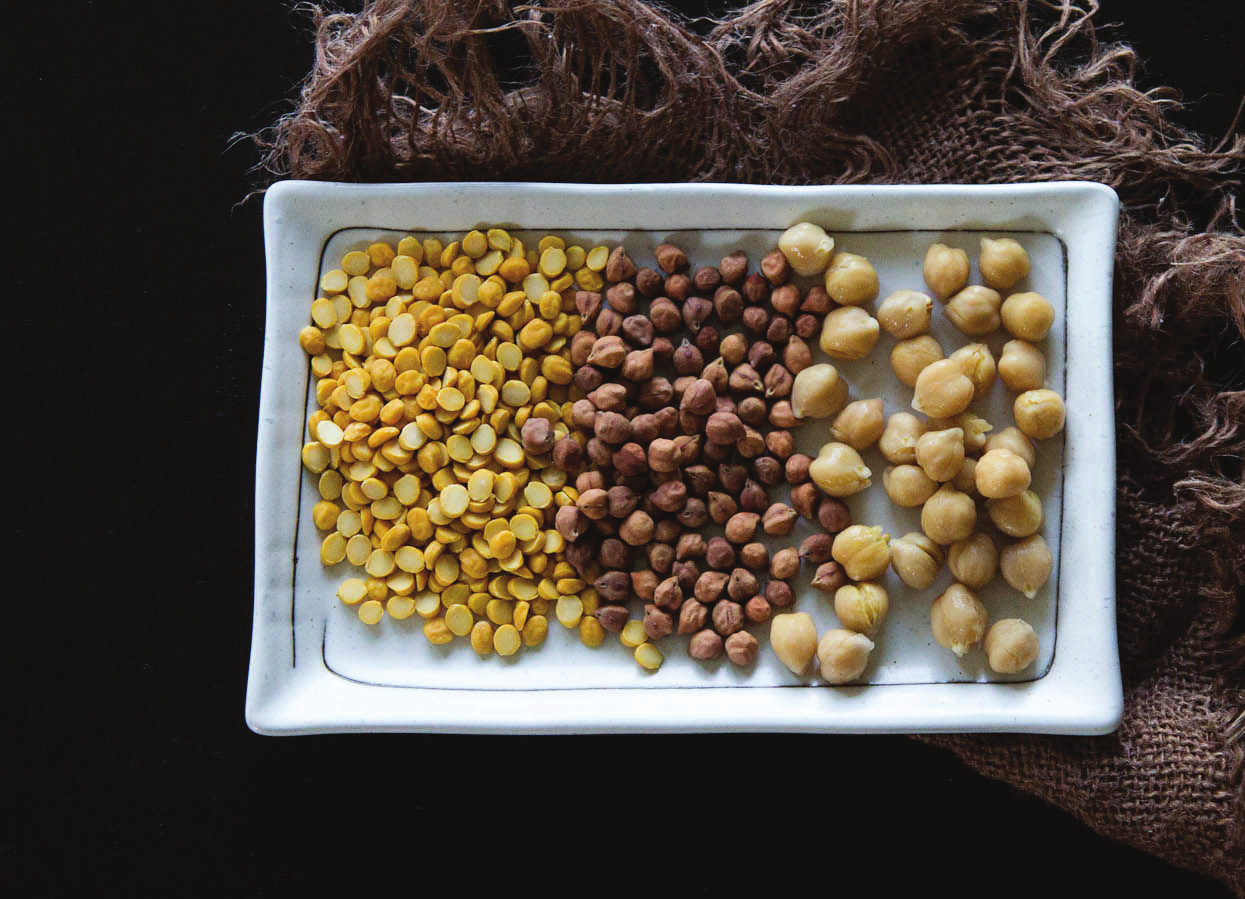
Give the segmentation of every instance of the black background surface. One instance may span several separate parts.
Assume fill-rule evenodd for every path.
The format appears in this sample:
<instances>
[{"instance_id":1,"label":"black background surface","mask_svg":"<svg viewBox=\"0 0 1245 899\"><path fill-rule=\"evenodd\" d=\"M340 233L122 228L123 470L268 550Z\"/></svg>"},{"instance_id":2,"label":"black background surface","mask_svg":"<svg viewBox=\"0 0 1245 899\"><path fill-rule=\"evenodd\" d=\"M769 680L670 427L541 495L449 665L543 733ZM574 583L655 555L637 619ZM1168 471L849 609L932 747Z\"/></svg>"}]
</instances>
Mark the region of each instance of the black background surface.
<instances>
[{"instance_id":1,"label":"black background surface","mask_svg":"<svg viewBox=\"0 0 1245 899\"><path fill-rule=\"evenodd\" d=\"M312 59L306 16L280 3L68 4L56 14L12 14L2 91L11 224L20 223L6 291L16 370L10 380L10 544L17 550L19 579L3 629L5 681L0 891L9 895L282 894L292 889L370 893L379 874L403 892L548 889L565 881L578 890L710 894L733 886L832 892L862 874L879 894L942 887L1015 895L1107 889L1139 895L1227 896L1221 886L1096 835L1058 809L967 771L953 756L903 737L732 736L513 738L389 735L265 738L248 732L242 716L251 629L254 444L263 324L263 253L258 196L244 203L257 154L232 134L262 127L286 109ZM1101 21L1123 21L1103 36L1132 41L1143 60L1142 86L1177 85L1190 104L1178 118L1217 140L1227 129L1245 86L1245 5L1233 0L1152 5L1111 0Z\"/></svg>"}]
</instances>

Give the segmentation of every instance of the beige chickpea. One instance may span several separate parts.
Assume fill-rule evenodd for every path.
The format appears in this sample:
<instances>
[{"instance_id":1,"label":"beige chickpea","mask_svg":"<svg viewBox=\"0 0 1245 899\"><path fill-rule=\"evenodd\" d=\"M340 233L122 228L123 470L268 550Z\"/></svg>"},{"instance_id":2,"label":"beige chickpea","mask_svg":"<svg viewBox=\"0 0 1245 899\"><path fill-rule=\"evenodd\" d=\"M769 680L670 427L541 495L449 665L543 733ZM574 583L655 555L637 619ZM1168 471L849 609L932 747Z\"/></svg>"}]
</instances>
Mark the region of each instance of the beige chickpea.
<instances>
[{"instance_id":1,"label":"beige chickpea","mask_svg":"<svg viewBox=\"0 0 1245 899\"><path fill-rule=\"evenodd\" d=\"M792 412L799 418L824 418L835 414L843 408L848 396L848 386L833 364L819 363L803 369L797 373L792 384L791 397Z\"/></svg>"},{"instance_id":2,"label":"beige chickpea","mask_svg":"<svg viewBox=\"0 0 1245 899\"><path fill-rule=\"evenodd\" d=\"M952 544L948 550L947 559L951 573L957 580L973 590L980 590L994 578L998 568L998 551L992 539L986 534L978 532L965 539Z\"/></svg>"},{"instance_id":3,"label":"beige chickpea","mask_svg":"<svg viewBox=\"0 0 1245 899\"><path fill-rule=\"evenodd\" d=\"M947 303L944 310L947 318L964 334L977 337L989 335L998 330L1001 323L1000 311L1002 300L998 292L990 288L979 285L971 285L956 293Z\"/></svg>"},{"instance_id":4,"label":"beige chickpea","mask_svg":"<svg viewBox=\"0 0 1245 899\"><path fill-rule=\"evenodd\" d=\"M1020 494L1029 487L1031 480L1031 471L1023 458L1007 449L988 450L979 460L975 470L975 477L978 494L988 499L1000 499Z\"/></svg>"},{"instance_id":5,"label":"beige chickpea","mask_svg":"<svg viewBox=\"0 0 1245 899\"><path fill-rule=\"evenodd\" d=\"M876 645L866 635L843 629L831 629L822 636L817 647L817 654L822 678L831 684L843 684L852 682L860 678L868 664L870 654Z\"/></svg>"},{"instance_id":6,"label":"beige chickpea","mask_svg":"<svg viewBox=\"0 0 1245 899\"><path fill-rule=\"evenodd\" d=\"M917 464L931 480L940 482L951 481L959 471L965 456L963 433L961 428L950 428L937 431L926 431L918 440L916 451Z\"/></svg>"},{"instance_id":7,"label":"beige chickpea","mask_svg":"<svg viewBox=\"0 0 1245 899\"><path fill-rule=\"evenodd\" d=\"M958 363L945 359L929 365L921 372L916 381L911 407L932 417L943 418L957 415L966 410L973 397L973 383L963 374Z\"/></svg>"},{"instance_id":8,"label":"beige chickpea","mask_svg":"<svg viewBox=\"0 0 1245 899\"><path fill-rule=\"evenodd\" d=\"M1050 301L1037 292L1023 292L1011 295L1003 302L1000 312L1003 325L1013 337L1036 343L1046 338L1054 321L1055 311Z\"/></svg>"},{"instance_id":9,"label":"beige chickpea","mask_svg":"<svg viewBox=\"0 0 1245 899\"><path fill-rule=\"evenodd\" d=\"M824 286L826 291L834 301L845 306L860 306L870 303L877 297L879 290L879 282L876 270L867 258L856 254L843 252L836 254L825 271Z\"/></svg>"},{"instance_id":10,"label":"beige chickpea","mask_svg":"<svg viewBox=\"0 0 1245 899\"><path fill-rule=\"evenodd\" d=\"M966 411L950 418L931 418L927 426L927 430L939 430L956 427L963 431L965 451L967 455L977 455L985 448L986 436L993 428L989 421L970 411Z\"/></svg>"},{"instance_id":11,"label":"beige chickpea","mask_svg":"<svg viewBox=\"0 0 1245 899\"><path fill-rule=\"evenodd\" d=\"M822 447L818 456L809 466L809 474L814 483L831 496L840 497L851 495L866 489L871 483L871 472L855 449L843 443L831 442Z\"/></svg>"},{"instance_id":12,"label":"beige chickpea","mask_svg":"<svg viewBox=\"0 0 1245 899\"><path fill-rule=\"evenodd\" d=\"M1019 429L1028 436L1035 439L1047 439L1061 432L1065 422L1065 408L1062 399L1055 391L1043 388L1024 392L1017 397L1013 404L1014 418Z\"/></svg>"},{"instance_id":13,"label":"beige chickpea","mask_svg":"<svg viewBox=\"0 0 1245 899\"><path fill-rule=\"evenodd\" d=\"M891 561L890 538L880 527L856 524L848 527L835 536L831 550L833 559L841 565L849 578L856 581L870 580L879 577L887 568Z\"/></svg>"},{"instance_id":14,"label":"beige chickpea","mask_svg":"<svg viewBox=\"0 0 1245 899\"><path fill-rule=\"evenodd\" d=\"M1053 569L1053 556L1044 538L1039 534L1034 534L1004 548L1000 556L1000 570L1007 583L1030 599L1046 584Z\"/></svg>"},{"instance_id":15,"label":"beige chickpea","mask_svg":"<svg viewBox=\"0 0 1245 899\"><path fill-rule=\"evenodd\" d=\"M1010 426L991 436L985 442L985 449L987 453L994 450L1008 450L1021 457L1032 471L1036 463L1036 449L1034 443L1016 427Z\"/></svg>"},{"instance_id":16,"label":"beige chickpea","mask_svg":"<svg viewBox=\"0 0 1245 899\"><path fill-rule=\"evenodd\" d=\"M797 274L804 276L818 275L825 271L834 253L835 241L818 225L808 222L801 222L785 230L778 242L778 247Z\"/></svg>"},{"instance_id":17,"label":"beige chickpea","mask_svg":"<svg viewBox=\"0 0 1245 899\"><path fill-rule=\"evenodd\" d=\"M977 496L975 476L976 459L967 456L961 464L961 469L950 482L956 489L971 496Z\"/></svg>"},{"instance_id":18,"label":"beige chickpea","mask_svg":"<svg viewBox=\"0 0 1245 899\"><path fill-rule=\"evenodd\" d=\"M848 360L862 359L872 351L878 340L880 331L878 321L858 306L837 307L826 315L820 338L820 348L833 358Z\"/></svg>"},{"instance_id":19,"label":"beige chickpea","mask_svg":"<svg viewBox=\"0 0 1245 899\"><path fill-rule=\"evenodd\" d=\"M897 339L908 339L928 332L931 325L933 302L929 296L914 290L903 289L895 292L886 297L877 309L876 316L882 329Z\"/></svg>"},{"instance_id":20,"label":"beige chickpea","mask_svg":"<svg viewBox=\"0 0 1245 899\"><path fill-rule=\"evenodd\" d=\"M914 387L921 372L930 365L945 358L944 350L933 337L928 335L921 336L900 340L891 351L890 360L892 369L899 380L907 386Z\"/></svg>"},{"instance_id":21,"label":"beige chickpea","mask_svg":"<svg viewBox=\"0 0 1245 899\"><path fill-rule=\"evenodd\" d=\"M936 492L940 484L931 478L917 465L906 464L887 468L883 475L883 487L890 498L898 507L913 508L920 506Z\"/></svg>"},{"instance_id":22,"label":"beige chickpea","mask_svg":"<svg viewBox=\"0 0 1245 899\"><path fill-rule=\"evenodd\" d=\"M892 542L891 546L892 554L891 565L894 571L906 585L915 589L924 589L930 585L936 577L943 562L942 549L923 533L911 532Z\"/></svg>"},{"instance_id":23,"label":"beige chickpea","mask_svg":"<svg viewBox=\"0 0 1245 899\"><path fill-rule=\"evenodd\" d=\"M1033 490L1025 490L1020 495L994 500L989 500L986 505L988 515L996 527L1007 536L1019 538L1027 537L1037 532L1042 525L1044 517L1041 500Z\"/></svg>"},{"instance_id":24,"label":"beige chickpea","mask_svg":"<svg viewBox=\"0 0 1245 899\"><path fill-rule=\"evenodd\" d=\"M1046 362L1041 350L1026 341L1015 339L1005 343L997 367L999 377L1010 391L1020 393L1041 388L1045 382L1046 372Z\"/></svg>"},{"instance_id":25,"label":"beige chickpea","mask_svg":"<svg viewBox=\"0 0 1245 899\"><path fill-rule=\"evenodd\" d=\"M859 451L863 451L877 442L884 430L885 422L883 400L878 398L858 400L847 405L834 420L830 433L835 439L850 446Z\"/></svg>"},{"instance_id":26,"label":"beige chickpea","mask_svg":"<svg viewBox=\"0 0 1245 899\"><path fill-rule=\"evenodd\" d=\"M997 366L989 348L983 343L966 344L952 353L948 358L958 363L962 372L974 384L973 399L979 399L987 393L995 382L997 374Z\"/></svg>"},{"instance_id":27,"label":"beige chickpea","mask_svg":"<svg viewBox=\"0 0 1245 899\"><path fill-rule=\"evenodd\" d=\"M980 243L980 251L978 259L978 267L984 281L988 286L1002 290L1009 289L1030 273L1030 261L1027 252L1017 241L1011 238L983 238Z\"/></svg>"},{"instance_id":28,"label":"beige chickpea","mask_svg":"<svg viewBox=\"0 0 1245 899\"><path fill-rule=\"evenodd\" d=\"M877 583L867 581L856 584L849 584L839 588L835 593L834 602L835 613L843 627L872 638L876 636L884 621L889 608L889 598L885 589Z\"/></svg>"},{"instance_id":29,"label":"beige chickpea","mask_svg":"<svg viewBox=\"0 0 1245 899\"><path fill-rule=\"evenodd\" d=\"M983 646L991 669L1000 674L1016 674L1036 662L1039 651L1039 642L1033 627L1022 619L1001 619L991 626L985 637Z\"/></svg>"},{"instance_id":30,"label":"beige chickpea","mask_svg":"<svg viewBox=\"0 0 1245 899\"><path fill-rule=\"evenodd\" d=\"M952 248L942 243L935 243L929 247L924 258L923 271L925 282L939 299L945 300L965 286L969 276L969 260L965 250Z\"/></svg>"},{"instance_id":31,"label":"beige chickpea","mask_svg":"<svg viewBox=\"0 0 1245 899\"><path fill-rule=\"evenodd\" d=\"M948 545L971 536L976 524L976 505L971 497L957 490L945 482L936 493L923 505L921 515L921 526L924 533L933 541L942 545Z\"/></svg>"},{"instance_id":32,"label":"beige chickpea","mask_svg":"<svg viewBox=\"0 0 1245 899\"><path fill-rule=\"evenodd\" d=\"M988 615L984 605L974 593L962 584L955 583L934 600L931 606L931 630L936 641L945 648L950 649L957 657L961 657L983 640L987 629Z\"/></svg>"},{"instance_id":33,"label":"beige chickpea","mask_svg":"<svg viewBox=\"0 0 1245 899\"><path fill-rule=\"evenodd\" d=\"M807 612L778 614L770 622L770 644L779 660L794 674L803 676L816 653L818 638L815 622Z\"/></svg>"},{"instance_id":34,"label":"beige chickpea","mask_svg":"<svg viewBox=\"0 0 1245 899\"><path fill-rule=\"evenodd\" d=\"M878 444L879 450L888 461L896 465L916 464L916 447L919 439L926 429L924 423L913 414L905 412L897 412L889 417Z\"/></svg>"}]
</instances>

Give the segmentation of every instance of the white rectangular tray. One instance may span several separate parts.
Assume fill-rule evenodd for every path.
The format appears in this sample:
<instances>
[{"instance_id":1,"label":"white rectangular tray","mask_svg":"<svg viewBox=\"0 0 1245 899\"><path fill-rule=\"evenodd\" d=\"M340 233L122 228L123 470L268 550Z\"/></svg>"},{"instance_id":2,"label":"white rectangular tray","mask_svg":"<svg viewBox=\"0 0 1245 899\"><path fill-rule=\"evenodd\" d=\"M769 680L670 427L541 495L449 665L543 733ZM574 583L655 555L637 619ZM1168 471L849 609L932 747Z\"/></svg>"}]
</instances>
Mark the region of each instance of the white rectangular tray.
<instances>
[{"instance_id":1,"label":"white rectangular tray","mask_svg":"<svg viewBox=\"0 0 1245 899\"><path fill-rule=\"evenodd\" d=\"M1110 289L1117 205L1112 191L1095 184L797 188L720 185L630 185L482 184L362 185L284 182L270 189L264 209L269 274L267 324L257 462L255 622L246 718L253 730L276 734L356 730L419 730L484 732L762 730L847 732L1003 730L1096 733L1114 730L1122 709L1114 617L1114 441L1111 386ZM652 249L667 238L685 247L695 264L712 264L738 246L757 261L787 225L806 218L824 225L842 248L868 256L878 268L883 295L902 287L924 289L919 267L925 249L934 239L965 248L974 260L981 232L1008 233L1026 245L1034 265L1026 286L1047 295L1059 313L1046 345L1050 384L1069 398L1066 438L1042 442L1034 483L1046 506L1045 535L1058 563L1048 587L1028 601L998 579L981 594L993 619L1022 615L1037 629L1043 650L1034 669L1009 679L991 673L978 652L958 661L929 635L928 603L950 580L946 571L927 591L911 591L888 572L892 608L862 687L828 688L813 678L795 678L767 651L764 626L754 629L763 647L756 667L742 671L725 662L707 665L688 660L678 637L662 641L667 662L654 674L639 668L615 637L591 651L554 622L546 645L509 659L478 659L463 642L433 648L422 638L419 618L367 628L333 597L349 566L321 567L318 536L306 518L317 493L298 463L307 414L314 409L305 357L296 343L320 274L349 249L412 232L461 232L484 223L562 235L585 244L624 241L639 264L652 264ZM906 408L911 394L889 374L890 338L885 336L869 359L840 366L858 397L884 396L887 414ZM877 486L849 500L856 520L883 525L893 537L920 527L917 513L893 507L879 486L885 460L874 450L864 454ZM807 574L797 583L798 609L812 613L821 631L835 624L831 604L807 587ZM978 411L1001 427L1011 422L1010 398L999 384ZM814 422L799 429L799 449L814 456L829 424ZM933 333L948 350L967 340L937 314ZM987 340L997 355L1003 335Z\"/></svg>"}]
</instances>

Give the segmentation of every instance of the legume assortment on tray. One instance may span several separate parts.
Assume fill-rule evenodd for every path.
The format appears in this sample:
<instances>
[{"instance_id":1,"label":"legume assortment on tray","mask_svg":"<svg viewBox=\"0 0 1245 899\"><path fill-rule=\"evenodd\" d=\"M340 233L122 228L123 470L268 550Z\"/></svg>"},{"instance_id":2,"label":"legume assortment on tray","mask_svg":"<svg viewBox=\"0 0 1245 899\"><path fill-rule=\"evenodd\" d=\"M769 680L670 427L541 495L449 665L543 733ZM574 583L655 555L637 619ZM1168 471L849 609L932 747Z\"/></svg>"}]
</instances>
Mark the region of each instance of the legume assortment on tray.
<instances>
[{"instance_id":1,"label":"legume assortment on tray","mask_svg":"<svg viewBox=\"0 0 1245 899\"><path fill-rule=\"evenodd\" d=\"M754 270L741 250L707 266L670 243L657 247L654 267L636 265L624 246L577 246L551 233L530 247L503 229L474 230L451 242L411 236L349 252L324 276L299 342L311 359L316 401L301 458L322 496L311 511L325 566L347 561L361 571L342 582L337 595L367 626L419 614L427 641L441 645L462 637L479 655L511 655L544 642L551 617L593 648L615 633L643 668L658 669L667 646L683 637L690 657L751 666L759 650L755 629L767 627L773 653L797 676L816 663L831 685L862 678L891 602L880 578L889 566L913 593L928 588L945 561L956 581L932 601L929 626L937 643L961 656L980 645L997 673L1020 673L1038 658L1037 634L1018 617L990 623L978 592L1000 572L1009 586L1032 598L1051 576L1053 555L1041 535L1042 501L1029 487L1039 441L1063 429L1064 402L1045 386L1044 340L1054 320L1054 306L1037 292L1008 292L1029 273L1029 255L1015 239L982 239L978 266L985 284L970 284L967 252L935 243L924 256L924 282L940 303L910 286L878 300L879 278L868 258L839 249L821 227L804 221L790 228ZM849 380L833 363L814 363L813 342L834 361L858 361L872 354L882 329L898 340L889 360L898 381L912 389L912 411L885 415L882 398L849 399ZM881 487L898 507L920 508L921 530L892 539L880 526L854 522L844 498L871 487L875 477L859 454L875 444L889 463ZM841 625L820 635L791 586L803 566ZM999 379L1015 394L1014 426L997 427L969 410ZM927 331L941 313L967 338L950 356ZM828 438L815 459L795 451L794 431L813 422ZM770 550L802 517L820 528L797 545ZM997 361L981 339L1002 327L1012 336ZM979 531L978 502L1003 538Z\"/></svg>"}]
</instances>

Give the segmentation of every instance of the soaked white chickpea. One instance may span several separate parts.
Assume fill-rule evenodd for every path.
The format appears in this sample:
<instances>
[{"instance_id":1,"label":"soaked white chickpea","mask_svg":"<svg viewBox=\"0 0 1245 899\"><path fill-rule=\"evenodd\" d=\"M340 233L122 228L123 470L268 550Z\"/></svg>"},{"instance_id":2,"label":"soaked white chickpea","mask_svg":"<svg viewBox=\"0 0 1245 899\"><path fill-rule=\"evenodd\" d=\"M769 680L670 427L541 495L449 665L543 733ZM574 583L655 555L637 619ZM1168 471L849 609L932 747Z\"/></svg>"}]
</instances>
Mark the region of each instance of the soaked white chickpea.
<instances>
[{"instance_id":1,"label":"soaked white chickpea","mask_svg":"<svg viewBox=\"0 0 1245 899\"><path fill-rule=\"evenodd\" d=\"M1034 534L1004 548L1000 556L1000 570L1007 583L1031 600L1047 582L1053 569L1053 556L1044 538L1039 534Z\"/></svg>"},{"instance_id":2,"label":"soaked white chickpea","mask_svg":"<svg viewBox=\"0 0 1245 899\"><path fill-rule=\"evenodd\" d=\"M984 282L989 286L1000 290L1009 289L1030 273L1030 260L1027 252L1020 243L1011 238L983 238L980 243L980 251L978 259L978 267Z\"/></svg>"},{"instance_id":3,"label":"soaked white chickpea","mask_svg":"<svg viewBox=\"0 0 1245 899\"><path fill-rule=\"evenodd\" d=\"M1021 457L1032 471L1036 463L1036 448L1032 440L1017 428L1013 426L1009 426L996 434L992 434L985 442L985 449L987 453L994 450L1008 450Z\"/></svg>"},{"instance_id":4,"label":"soaked white chickpea","mask_svg":"<svg viewBox=\"0 0 1245 899\"><path fill-rule=\"evenodd\" d=\"M1053 305L1047 298L1036 292L1023 292L1011 295L1003 302L1000 313L1003 325L1013 337L1033 342L1042 341L1047 335L1054 322L1055 312Z\"/></svg>"},{"instance_id":5,"label":"soaked white chickpea","mask_svg":"<svg viewBox=\"0 0 1245 899\"><path fill-rule=\"evenodd\" d=\"M975 503L971 497L957 490L948 483L944 483L940 489L923 505L921 513L921 530L935 542L942 545L950 545L971 535L976 525L977 516Z\"/></svg>"},{"instance_id":6,"label":"soaked white chickpea","mask_svg":"<svg viewBox=\"0 0 1245 899\"><path fill-rule=\"evenodd\" d=\"M870 303L877 297L879 290L879 282L877 273L871 262L866 258L857 254L842 252L834 256L825 272L824 285L826 291L834 301L844 306L861 306Z\"/></svg>"},{"instance_id":7,"label":"soaked white chickpea","mask_svg":"<svg viewBox=\"0 0 1245 899\"><path fill-rule=\"evenodd\" d=\"M883 433L879 439L878 447L884 457L894 465L916 464L916 447L920 437L926 429L925 424L916 416L906 412L898 412L892 414L888 419Z\"/></svg>"},{"instance_id":8,"label":"soaked white chickpea","mask_svg":"<svg viewBox=\"0 0 1245 899\"><path fill-rule=\"evenodd\" d=\"M929 365L921 372L916 381L911 407L932 417L943 418L957 415L967 409L973 398L974 386L971 380L962 373L959 363L945 359Z\"/></svg>"},{"instance_id":9,"label":"soaked white chickpea","mask_svg":"<svg viewBox=\"0 0 1245 899\"><path fill-rule=\"evenodd\" d=\"M897 339L908 339L928 332L932 318L933 301L929 296L914 290L903 289L895 292L887 296L878 307L876 316L882 329Z\"/></svg>"},{"instance_id":10,"label":"soaked white chickpea","mask_svg":"<svg viewBox=\"0 0 1245 899\"><path fill-rule=\"evenodd\" d=\"M961 583L973 590L981 590L993 579L998 569L999 554L993 540L986 534L978 532L965 539L951 545L947 555L948 565L953 576Z\"/></svg>"},{"instance_id":11,"label":"soaked white chickpea","mask_svg":"<svg viewBox=\"0 0 1245 899\"><path fill-rule=\"evenodd\" d=\"M954 583L931 604L931 629L936 641L943 647L951 650L958 657L962 657L984 639L987 629L988 615L984 605L974 593L962 584Z\"/></svg>"},{"instance_id":12,"label":"soaked white chickpea","mask_svg":"<svg viewBox=\"0 0 1245 899\"><path fill-rule=\"evenodd\" d=\"M846 406L833 421L831 432L833 438L850 446L859 451L863 451L877 442L884 430L885 424L883 399L877 398L854 401Z\"/></svg>"},{"instance_id":13,"label":"soaked white chickpea","mask_svg":"<svg viewBox=\"0 0 1245 899\"><path fill-rule=\"evenodd\" d=\"M889 609L889 598L885 589L879 584L867 581L854 584L849 584L839 588L834 596L834 609L839 621L844 627L871 638L876 637L885 619Z\"/></svg>"},{"instance_id":14,"label":"soaked white chickpea","mask_svg":"<svg viewBox=\"0 0 1245 899\"><path fill-rule=\"evenodd\" d=\"M964 250L953 248L941 243L935 243L928 248L923 263L923 274L926 283L938 298L944 300L963 288L967 283L970 270L968 256Z\"/></svg>"},{"instance_id":15,"label":"soaked white chickpea","mask_svg":"<svg viewBox=\"0 0 1245 899\"><path fill-rule=\"evenodd\" d=\"M818 225L808 222L801 222L786 230L778 242L778 247L798 275L811 276L821 274L828 266L834 253L835 241Z\"/></svg>"},{"instance_id":16,"label":"soaked white chickpea","mask_svg":"<svg viewBox=\"0 0 1245 899\"><path fill-rule=\"evenodd\" d=\"M969 336L978 337L991 334L999 329L1001 322L1000 310L1002 299L999 293L990 288L979 285L970 285L957 293L949 300L944 308L945 315L961 332Z\"/></svg>"},{"instance_id":17,"label":"soaked white chickpea","mask_svg":"<svg viewBox=\"0 0 1245 899\"><path fill-rule=\"evenodd\" d=\"M931 335L921 335L916 337L900 340L891 351L890 360L892 369L900 382L910 387L914 387L921 372L930 365L945 358L945 354L940 344Z\"/></svg>"},{"instance_id":18,"label":"soaked white chickpea","mask_svg":"<svg viewBox=\"0 0 1245 899\"><path fill-rule=\"evenodd\" d=\"M1000 674L1013 674L1018 673L1031 665L1036 661L1039 651L1039 641L1035 632L1030 624L1022 619L1001 619L991 626L985 637L983 645L991 669Z\"/></svg>"},{"instance_id":19,"label":"soaked white chickpea","mask_svg":"<svg viewBox=\"0 0 1245 899\"><path fill-rule=\"evenodd\" d=\"M1004 344L1003 351L997 365L999 378L1009 390L1018 393L1039 389L1044 385L1046 374L1046 360L1040 349L1026 341L1014 339Z\"/></svg>"},{"instance_id":20,"label":"soaked white chickpea","mask_svg":"<svg viewBox=\"0 0 1245 899\"><path fill-rule=\"evenodd\" d=\"M891 565L894 571L906 585L915 589L925 589L934 581L943 563L943 553L941 548L924 534L919 532L911 532L892 542L891 546L892 554Z\"/></svg>"},{"instance_id":21,"label":"soaked white chickpea","mask_svg":"<svg viewBox=\"0 0 1245 899\"><path fill-rule=\"evenodd\" d=\"M933 495L939 487L939 483L930 477L917 465L906 464L887 468L883 474L883 486L890 499L898 506L906 508L914 508L921 505Z\"/></svg>"},{"instance_id":22,"label":"soaked white chickpea","mask_svg":"<svg viewBox=\"0 0 1245 899\"><path fill-rule=\"evenodd\" d=\"M1018 538L1030 536L1038 531L1042 525L1044 517L1041 500L1033 490L1026 490L1015 496L987 501L986 506L988 516L997 528L1006 535Z\"/></svg>"},{"instance_id":23,"label":"soaked white chickpea","mask_svg":"<svg viewBox=\"0 0 1245 899\"><path fill-rule=\"evenodd\" d=\"M931 480L940 482L951 481L960 470L965 456L963 432L959 427L935 431L926 431L918 440L916 451L917 464Z\"/></svg>"},{"instance_id":24,"label":"soaked white chickpea","mask_svg":"<svg viewBox=\"0 0 1245 899\"><path fill-rule=\"evenodd\" d=\"M1019 395L1014 402L1013 411L1016 424L1023 433L1034 439L1047 439L1056 435L1062 430L1065 422L1065 408L1061 397L1053 390L1044 388L1027 391Z\"/></svg>"},{"instance_id":25,"label":"soaked white chickpea","mask_svg":"<svg viewBox=\"0 0 1245 899\"><path fill-rule=\"evenodd\" d=\"M879 322L858 306L845 305L831 311L825 317L819 343L822 350L833 358L847 360L861 360L872 351L878 340L880 331Z\"/></svg>"},{"instance_id":26,"label":"soaked white chickpea","mask_svg":"<svg viewBox=\"0 0 1245 899\"><path fill-rule=\"evenodd\" d=\"M979 399L987 393L995 382L997 374L997 366L989 347L981 343L972 343L957 349L947 358L958 363L962 372L973 384L974 389L973 396L974 400Z\"/></svg>"},{"instance_id":27,"label":"soaked white chickpea","mask_svg":"<svg viewBox=\"0 0 1245 899\"><path fill-rule=\"evenodd\" d=\"M1029 487L1031 480L1031 473L1028 465L1023 458L1008 449L999 448L987 451L978 461L975 471L975 477L978 494L988 499L999 499L1018 495Z\"/></svg>"},{"instance_id":28,"label":"soaked white chickpea","mask_svg":"<svg viewBox=\"0 0 1245 899\"><path fill-rule=\"evenodd\" d=\"M821 677L831 684L844 684L858 680L868 665L869 657L876 644L866 636L846 629L836 628L826 632L818 642L817 653Z\"/></svg>"}]
</instances>

